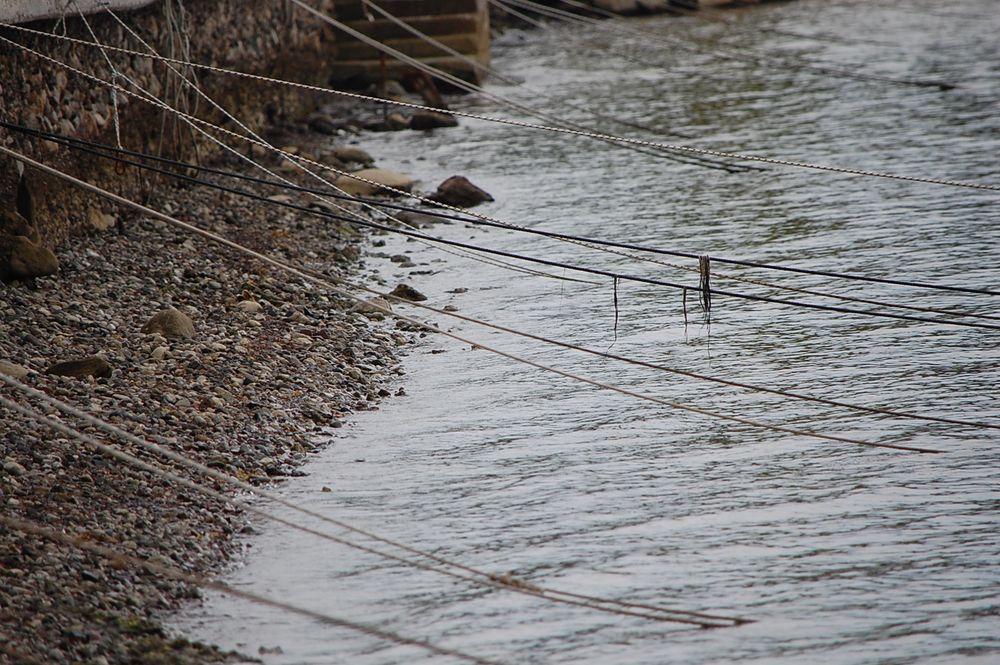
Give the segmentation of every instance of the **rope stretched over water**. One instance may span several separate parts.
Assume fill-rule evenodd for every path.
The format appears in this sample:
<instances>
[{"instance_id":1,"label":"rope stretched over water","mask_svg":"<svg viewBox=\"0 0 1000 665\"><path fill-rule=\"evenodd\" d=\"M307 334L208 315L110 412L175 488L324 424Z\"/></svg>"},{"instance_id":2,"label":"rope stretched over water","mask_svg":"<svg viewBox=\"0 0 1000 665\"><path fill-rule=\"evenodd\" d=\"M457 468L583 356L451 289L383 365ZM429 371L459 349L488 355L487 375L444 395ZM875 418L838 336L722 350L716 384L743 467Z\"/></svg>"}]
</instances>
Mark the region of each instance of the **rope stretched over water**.
<instances>
[{"instance_id":1,"label":"rope stretched over water","mask_svg":"<svg viewBox=\"0 0 1000 665\"><path fill-rule=\"evenodd\" d=\"M292 182L261 165L248 156L242 154L207 133L178 111L153 95L127 76L120 77L141 92L143 96L157 105L163 107L166 113L172 113L186 122L190 127L235 156L288 185ZM165 62L166 66L185 84L194 90L200 98L205 100L228 119L236 124L245 134L261 144L267 145L271 150L277 150L259 135L201 90L199 86L188 79L169 62ZM438 245L429 245L440 251L450 254L465 256L473 260L509 270L548 278L561 280L566 278L551 274L514 265L504 261L490 259L462 250L454 251L446 249ZM106 7L106 11L133 37L147 49L153 57L163 60L153 47L149 44L125 22L120 19L110 7ZM334 184L295 160L289 160L285 158L296 168L343 195L347 194ZM352 211L334 203L325 197L316 194L316 198L338 209L348 215L361 217ZM106 48L90 30L92 36L107 59ZM397 219L398 223L411 228L415 227ZM86 17L81 15L84 21L89 28ZM417 240L425 245L427 241ZM369 209L373 208L366 204Z\"/></svg>"},{"instance_id":2,"label":"rope stretched over water","mask_svg":"<svg viewBox=\"0 0 1000 665\"><path fill-rule=\"evenodd\" d=\"M544 91L527 85L522 81L506 75L488 66L481 64L474 58L468 56L414 27L373 2L368 1L366 5L394 24L417 37L485 74L510 85L522 88L536 95L545 95ZM632 128L655 133L662 131L650 126L599 112L583 105L564 100L557 100L556 103L564 107L583 112L594 118ZM696 138L688 134L684 134L668 129L665 133L681 138ZM479 92L483 91L482 86L472 86Z\"/></svg>"},{"instance_id":3,"label":"rope stretched over water","mask_svg":"<svg viewBox=\"0 0 1000 665\"><path fill-rule=\"evenodd\" d=\"M0 381L70 415L80 418L102 431L166 458L183 467L242 490L276 502L294 511L465 572L464 574L386 552L301 525L263 510L252 504L231 497L139 459L115 447L98 441L77 430L47 418L43 422L111 457L221 501L235 504L258 516L310 535L408 566L497 590L509 591L553 602L609 613L658 621L710 627L727 627L752 622L748 619L674 609L647 604L588 596L535 585L508 575L495 575L403 544L295 504L142 438L13 379L0 374ZM0 402L30 417L25 409L0 396Z\"/></svg>"},{"instance_id":4,"label":"rope stretched over water","mask_svg":"<svg viewBox=\"0 0 1000 665\"><path fill-rule=\"evenodd\" d=\"M337 174L386 190L430 203L429 199L396 189L324 164L297 156L273 146L255 135L249 136L237 133L173 108L156 98L126 77L142 94L135 93L113 83L87 73L66 63L40 53L30 48L0 37L0 41L7 41L32 54L93 81L118 90L128 95L167 111L183 119L207 138L244 161L289 184L288 180L263 167L207 133L195 124L209 127L219 132L262 147L278 154L290 161L297 167L320 181L336 189L336 186L303 166L303 162ZM556 279L567 279L555 275L512 265L503 261L491 260L473 256L474 260L516 271ZM435 203L439 206L457 211L462 209L447 204ZM231 118L238 124L243 125L223 108L219 107L222 112ZM345 210L348 215L357 215L353 211ZM153 58L166 60L154 53ZM403 225L413 227L405 222L396 221ZM99 48L109 48L97 42ZM329 203L326 198L316 197ZM438 248L442 251L449 252L449 250Z\"/></svg>"},{"instance_id":5,"label":"rope stretched over water","mask_svg":"<svg viewBox=\"0 0 1000 665\"><path fill-rule=\"evenodd\" d=\"M281 177L280 182L202 165L188 163L64 135L29 128L0 120L0 127L44 139L127 164L160 172L140 162L120 159L100 152L123 154L169 165L185 170L194 169L208 173L291 191L308 193L428 216L446 220L510 230L588 245L609 246L662 255L701 259L700 255L635 244L560 233L475 216L471 213L453 214L434 209L420 209L379 199L348 195L339 190L318 189L294 184ZM924 307L824 292L714 272L715 277L753 284L775 289L786 290L840 300L922 312L991 320L1000 320L998 316L942 308ZM993 295L1000 293L980 289L897 280L888 280L895 284L937 290ZM734 260L715 256L708 256L712 262L782 270L788 267ZM808 271L812 273L821 272L826 276L856 281L885 281L878 278L822 271ZM668 267L697 272L698 268L662 262L657 262ZM546 273L546 276L572 281L576 280ZM182 177L171 172L163 172L173 177Z\"/></svg>"},{"instance_id":6,"label":"rope stretched over water","mask_svg":"<svg viewBox=\"0 0 1000 665\"><path fill-rule=\"evenodd\" d=\"M298 0L289 0L295 4L330 25L380 52L466 92L477 93L499 104L522 112L561 127L579 130L586 133L593 133L593 128L588 127L494 94L477 85L468 82L456 76L421 61L368 36ZM642 148L595 135L597 140L678 162L731 172L745 171L751 167L722 163L715 159L706 159L704 155L680 154L670 147L657 147L654 153L650 153ZM369 3L370 7L375 8L374 3Z\"/></svg>"},{"instance_id":7,"label":"rope stretched over water","mask_svg":"<svg viewBox=\"0 0 1000 665\"><path fill-rule=\"evenodd\" d=\"M576 345L535 335L438 309L422 304L407 303L436 313L549 344L597 355L605 358L703 380L759 392L763 392L870 413L980 428L1000 429L1000 426L980 421L973 421L911 413L885 408L864 406L835 400L813 397L792 392L732 381L604 353ZM260 195L237 189L224 187L189 176L151 167L154 171L183 181L224 191L269 204L292 209L319 217L343 221L342 217L331 213L286 202L277 202ZM615 312L615 332L619 318L618 297L618 277L613 277L613 296ZM371 223L372 228L406 235L398 229ZM130 160L121 160L128 164L142 166ZM209 167L198 167L203 170L212 171Z\"/></svg>"},{"instance_id":8,"label":"rope stretched over water","mask_svg":"<svg viewBox=\"0 0 1000 665\"><path fill-rule=\"evenodd\" d=\"M257 604L278 609L326 624L364 634L401 645L418 647L438 655L451 657L479 665L500 665L499 661L491 660L467 654L458 650L442 647L422 639L406 637L397 633L287 603L232 587L224 583L191 574L175 567L124 554L117 550L101 546L87 540L0 513L0 522L8 528L102 556L112 562L125 563L137 569L144 569L153 574L207 588ZM9 401L0 397L3 402Z\"/></svg>"},{"instance_id":9,"label":"rope stretched over water","mask_svg":"<svg viewBox=\"0 0 1000 665\"><path fill-rule=\"evenodd\" d=\"M610 384L554 367L480 343L453 332L439 329L423 321L396 313L389 308L370 303L328 280L305 271L293 265L248 248L216 234L120 196L90 183L81 180L8 148L0 146L0 153L22 160L26 164L100 196L250 256L329 290L350 300L427 330L469 345L477 347L513 361L567 378L600 389L696 414L778 432L861 446L925 453L942 453L940 450L906 445L872 442L835 435L825 434L809 430L765 423L753 419L725 414L660 398ZM375 290L361 285L357 288L373 295L385 295Z\"/></svg>"},{"instance_id":10,"label":"rope stretched over water","mask_svg":"<svg viewBox=\"0 0 1000 665\"><path fill-rule=\"evenodd\" d=\"M660 149L664 148L694 154L749 161L849 175L881 178L908 182L949 186L996 192L1000 192L1000 185L975 183L955 180L913 176L831 165L825 165L746 154L692 147L583 131L562 127L549 126L455 110L450 110L452 115L523 128L545 131L600 140L606 140ZM219 73L231 74L239 77L366 101L425 111L441 112L435 108L418 104L376 97L241 72L198 63L190 63L160 56L159 59ZM0 41L29 52L105 85L111 85L106 81L75 69L8 38L0 36ZM89 46L96 46L92 42L54 35L11 24L0 22L0 26L49 38L62 39ZM127 54L148 58L153 56L132 50L105 46Z\"/></svg>"},{"instance_id":11,"label":"rope stretched over water","mask_svg":"<svg viewBox=\"0 0 1000 665\"><path fill-rule=\"evenodd\" d=\"M656 279L626 274L532 256L434 236L417 231L397 228L369 220L355 214L341 215L286 201L275 201L248 191L202 180L191 176L112 156L85 147L73 146L78 149L121 163L138 167L180 180L257 200L269 205L282 207L359 226L406 236L428 243L442 244L471 252L477 252L590 274L675 289L685 290L692 287ZM857 314L894 319L995 330L1000 330L1000 325L945 320L816 304L715 289L710 293L705 281L706 275L705 269L707 258L700 258L698 271L701 275L701 282L698 288L703 308L707 313L711 308L711 293L743 299L836 312ZM547 273L540 274L567 281L597 283L589 280L579 280Z\"/></svg>"}]
</instances>

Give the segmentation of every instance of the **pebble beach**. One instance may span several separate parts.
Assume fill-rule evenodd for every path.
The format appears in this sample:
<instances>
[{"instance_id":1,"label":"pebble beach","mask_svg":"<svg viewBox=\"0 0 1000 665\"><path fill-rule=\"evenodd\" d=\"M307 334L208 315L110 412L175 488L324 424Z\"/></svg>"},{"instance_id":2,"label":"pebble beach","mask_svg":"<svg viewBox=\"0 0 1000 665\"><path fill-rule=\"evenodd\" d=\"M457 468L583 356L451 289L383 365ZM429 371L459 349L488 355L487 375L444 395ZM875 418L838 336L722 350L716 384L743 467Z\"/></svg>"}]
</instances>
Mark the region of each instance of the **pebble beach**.
<instances>
[{"instance_id":1,"label":"pebble beach","mask_svg":"<svg viewBox=\"0 0 1000 665\"><path fill-rule=\"evenodd\" d=\"M107 205L89 229L58 248L59 274L0 285L0 372L122 428L248 483L264 487L300 473L298 468L352 412L376 408L379 401L399 392L397 352L421 333L326 290L175 227ZM224 568L239 551L237 535L254 533L253 522L236 506L193 494L190 489L117 461L22 414L0 407L0 501L7 516L37 523L121 553L208 577ZM166 633L157 618L200 595L196 587L106 560L100 556L0 527L0 662L178 663L246 660ZM166 183L154 191L150 206L267 255L301 266L336 284L365 270L361 251L369 236L351 225L199 187ZM105 443L134 452L126 444L5 386L2 394ZM300 131L292 149L307 156L337 160L316 146L327 137ZM258 156L289 178L306 182L274 158ZM290 192L274 199L308 205L308 195ZM345 145L340 156L365 158L363 151ZM221 167L246 172L232 156ZM170 470L203 483L191 471Z\"/></svg>"}]
</instances>

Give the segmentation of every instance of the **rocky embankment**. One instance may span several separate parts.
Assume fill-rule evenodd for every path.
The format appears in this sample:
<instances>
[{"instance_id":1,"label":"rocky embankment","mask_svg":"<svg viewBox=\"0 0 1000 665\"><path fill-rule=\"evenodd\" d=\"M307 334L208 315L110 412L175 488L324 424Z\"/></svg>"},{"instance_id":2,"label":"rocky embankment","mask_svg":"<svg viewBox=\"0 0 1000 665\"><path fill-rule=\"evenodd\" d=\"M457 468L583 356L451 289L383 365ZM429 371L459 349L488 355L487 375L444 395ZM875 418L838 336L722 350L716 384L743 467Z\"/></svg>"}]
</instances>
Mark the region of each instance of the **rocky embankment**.
<instances>
[{"instance_id":1,"label":"rocky embankment","mask_svg":"<svg viewBox=\"0 0 1000 665\"><path fill-rule=\"evenodd\" d=\"M421 332L356 307L352 302L165 223L142 218L102 202L103 212L91 215L90 228L61 245L39 276L10 273L0 287L0 371L138 435L164 442L181 454L252 483L264 485L290 475L352 411L369 409L398 390L395 350ZM217 572L236 551L235 534L254 530L247 517L237 509L111 459L20 414L0 407L0 502L4 514L55 528L96 544L203 575ZM225 660L233 656L166 635L156 617L200 593L196 588L0 527L0 662L181 663ZM359 273L366 234L349 225L207 189L161 181L149 205L249 247L305 267L334 281ZM372 167L364 150L340 144L367 124L373 130L410 127L413 118L387 120L374 108L358 116L329 107L275 140L295 152L344 168ZM128 447L3 385L0 394L38 409L105 442ZM257 151L255 157L300 183L316 184L273 156ZM260 190L282 201L317 205L307 194ZM234 156L220 164L226 169L246 171Z\"/></svg>"}]
</instances>

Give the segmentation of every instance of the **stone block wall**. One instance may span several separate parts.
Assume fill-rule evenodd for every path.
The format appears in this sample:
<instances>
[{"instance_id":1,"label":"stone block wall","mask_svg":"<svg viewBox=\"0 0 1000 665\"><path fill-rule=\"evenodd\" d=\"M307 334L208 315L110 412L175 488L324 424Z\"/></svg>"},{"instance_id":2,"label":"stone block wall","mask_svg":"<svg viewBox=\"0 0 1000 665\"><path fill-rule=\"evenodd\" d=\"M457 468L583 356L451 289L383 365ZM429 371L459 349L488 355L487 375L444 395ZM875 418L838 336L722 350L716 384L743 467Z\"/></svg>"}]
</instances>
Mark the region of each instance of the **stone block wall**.
<instances>
[{"instance_id":1,"label":"stone block wall","mask_svg":"<svg viewBox=\"0 0 1000 665\"><path fill-rule=\"evenodd\" d=\"M160 53L207 64L316 84L326 84L335 54L334 38L327 25L283 0L161 0L143 9L117 14ZM0 120L106 143L115 143L112 97L109 89L5 43L0 43ZM186 160L204 159L217 149L204 138L197 138L181 121L165 116L162 110L118 93L119 121L122 144L129 149L161 153ZM111 205L61 182L28 169L26 180L34 204L35 224L43 246L54 247L87 225L95 210L113 211ZM229 76L195 71L200 88L250 126L258 129L266 119L298 113L310 100L286 87L253 82ZM133 199L141 199L155 181L103 161L0 128L0 143ZM164 66L142 57L109 53L115 68L172 105L218 123L223 117L197 98ZM100 50L0 28L0 35L110 81L111 71ZM100 40L105 43L143 51L143 47L108 14L101 12L86 17ZM14 209L19 175L12 159L0 156L0 213ZM68 15L64 22L56 19L36 21L25 26L44 31L64 31L77 39L92 39L80 15ZM315 6L333 13L333 0L327 0ZM9 215L0 215L0 225L4 224Z\"/></svg>"}]
</instances>

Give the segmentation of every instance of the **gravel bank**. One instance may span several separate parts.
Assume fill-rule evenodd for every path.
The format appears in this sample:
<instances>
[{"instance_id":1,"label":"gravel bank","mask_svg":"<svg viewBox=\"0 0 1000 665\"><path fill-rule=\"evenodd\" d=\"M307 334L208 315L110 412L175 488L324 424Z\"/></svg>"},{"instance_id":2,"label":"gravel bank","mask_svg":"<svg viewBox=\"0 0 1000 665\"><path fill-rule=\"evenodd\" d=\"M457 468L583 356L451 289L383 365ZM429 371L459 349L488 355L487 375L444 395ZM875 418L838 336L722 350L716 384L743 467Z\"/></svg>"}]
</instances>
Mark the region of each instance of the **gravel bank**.
<instances>
[{"instance_id":1,"label":"gravel bank","mask_svg":"<svg viewBox=\"0 0 1000 665\"><path fill-rule=\"evenodd\" d=\"M28 370L24 382L140 435L164 437L177 451L250 482L264 484L293 474L329 428L338 427L350 412L369 408L391 394L398 369L393 352L415 334L351 310L351 304L289 276L159 222L134 218L120 210L104 207L118 221L113 227L70 239L59 251L59 275L0 286L0 359ZM47 525L135 556L160 561L200 575L215 572L235 553L234 534L253 531L242 512L116 462L0 406L0 502L4 514ZM21 662L14 652L45 662L128 663L184 663L228 660L227 654L165 635L155 617L200 593L197 589L134 570L117 568L102 558L0 528L0 652L0 662ZM258 250L300 263L335 280L360 271L360 246L366 237L346 226L208 190L167 186L157 188L150 205ZM152 316L171 307L191 317L195 332L189 338L142 332ZM107 360L103 378L75 378L45 373L57 362L94 356ZM0 394L37 406L5 386ZM308 205L307 195L289 194L290 201ZM93 434L92 429L66 419L67 423Z\"/></svg>"}]
</instances>

